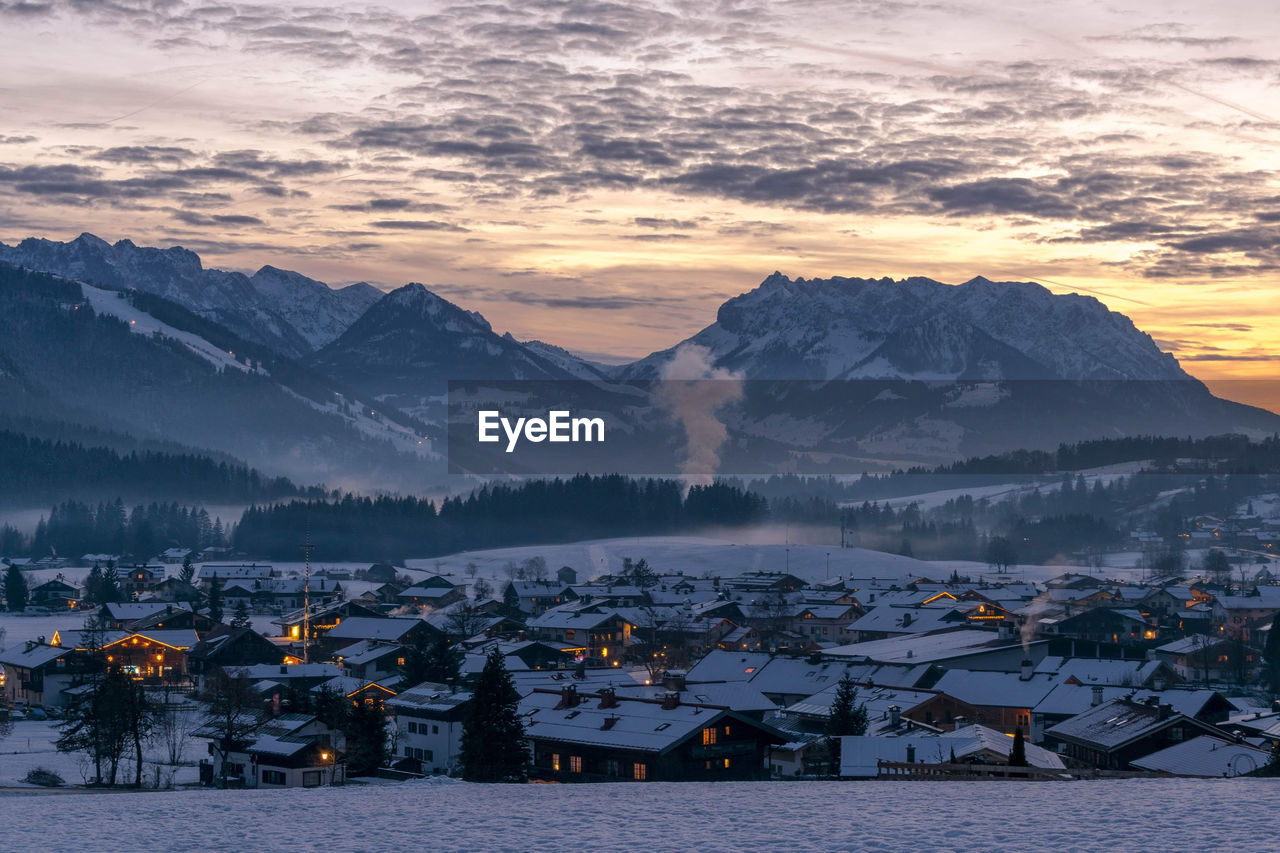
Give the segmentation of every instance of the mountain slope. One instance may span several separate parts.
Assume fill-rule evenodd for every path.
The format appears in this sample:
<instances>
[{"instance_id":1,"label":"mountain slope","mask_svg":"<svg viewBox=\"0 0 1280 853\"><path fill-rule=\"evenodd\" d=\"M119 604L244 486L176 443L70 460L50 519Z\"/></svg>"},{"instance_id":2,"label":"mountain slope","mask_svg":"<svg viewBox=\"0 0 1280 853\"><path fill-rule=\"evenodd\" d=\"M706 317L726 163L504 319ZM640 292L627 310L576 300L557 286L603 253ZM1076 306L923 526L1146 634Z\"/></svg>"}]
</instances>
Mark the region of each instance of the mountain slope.
<instances>
[{"instance_id":1,"label":"mountain slope","mask_svg":"<svg viewBox=\"0 0 1280 853\"><path fill-rule=\"evenodd\" d=\"M251 278L241 273L204 268L198 255L180 247L165 249L139 247L127 239L111 244L87 233L67 243L31 238L11 247L0 243L0 261L114 290L133 289L161 296L225 327L248 340L271 347L274 351L293 357L303 356L336 337L380 296L370 285L355 285L337 291L304 276L264 266Z\"/></svg>"},{"instance_id":2,"label":"mountain slope","mask_svg":"<svg viewBox=\"0 0 1280 853\"><path fill-rule=\"evenodd\" d=\"M415 416L438 420L429 399L446 393L448 380L550 380L575 378L579 375L562 366L563 359L552 360L508 335L497 335L482 315L462 309L414 282L387 294L338 338L305 361L308 366Z\"/></svg>"},{"instance_id":3,"label":"mountain slope","mask_svg":"<svg viewBox=\"0 0 1280 853\"><path fill-rule=\"evenodd\" d=\"M0 317L4 317L4 334L0 336L0 397L5 400L6 415L78 423L232 454L263 470L307 482L370 485L396 488L423 487L433 456L417 425L395 423L402 415L377 411L281 358L270 362L233 354L202 335L178 327L136 307L122 294L0 264ZM211 326L219 341L235 340L233 333Z\"/></svg>"}]
</instances>

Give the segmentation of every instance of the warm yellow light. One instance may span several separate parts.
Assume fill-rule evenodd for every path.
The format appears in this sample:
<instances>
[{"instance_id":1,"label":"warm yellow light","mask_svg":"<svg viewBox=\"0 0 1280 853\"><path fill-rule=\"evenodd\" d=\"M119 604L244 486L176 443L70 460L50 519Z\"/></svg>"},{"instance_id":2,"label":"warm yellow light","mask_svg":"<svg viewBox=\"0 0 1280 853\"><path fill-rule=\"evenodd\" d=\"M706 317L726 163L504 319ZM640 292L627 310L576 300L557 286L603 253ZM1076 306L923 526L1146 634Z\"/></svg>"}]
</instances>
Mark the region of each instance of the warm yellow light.
<instances>
[{"instance_id":1,"label":"warm yellow light","mask_svg":"<svg viewBox=\"0 0 1280 853\"><path fill-rule=\"evenodd\" d=\"M325 752L321 752L321 759L327 761L329 758L329 753Z\"/></svg>"}]
</instances>

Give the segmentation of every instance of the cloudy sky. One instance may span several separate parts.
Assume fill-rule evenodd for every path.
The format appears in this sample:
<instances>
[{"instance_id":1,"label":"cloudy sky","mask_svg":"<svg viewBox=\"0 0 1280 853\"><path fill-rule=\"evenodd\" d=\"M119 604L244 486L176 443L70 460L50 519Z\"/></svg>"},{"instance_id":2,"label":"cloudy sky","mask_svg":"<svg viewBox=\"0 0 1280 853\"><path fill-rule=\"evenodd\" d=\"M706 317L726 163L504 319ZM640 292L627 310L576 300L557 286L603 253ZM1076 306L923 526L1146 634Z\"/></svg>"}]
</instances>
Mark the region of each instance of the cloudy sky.
<instances>
[{"instance_id":1,"label":"cloudy sky","mask_svg":"<svg viewBox=\"0 0 1280 853\"><path fill-rule=\"evenodd\" d=\"M632 357L668 345L710 322L718 303L778 269L792 276L860 275L1037 280L1054 290L1090 292L1127 314L1203 378L1267 378L1280 362L1280 124L1280 7L1270 2L896 2L892 0L675 0L631 3L584 0L243 5L175 0L0 0L0 241L35 235L66 240L87 229L107 239L194 248L212 265L249 270L268 262L333 282L368 280L389 287L416 280L489 317L497 329L595 354Z\"/></svg>"}]
</instances>

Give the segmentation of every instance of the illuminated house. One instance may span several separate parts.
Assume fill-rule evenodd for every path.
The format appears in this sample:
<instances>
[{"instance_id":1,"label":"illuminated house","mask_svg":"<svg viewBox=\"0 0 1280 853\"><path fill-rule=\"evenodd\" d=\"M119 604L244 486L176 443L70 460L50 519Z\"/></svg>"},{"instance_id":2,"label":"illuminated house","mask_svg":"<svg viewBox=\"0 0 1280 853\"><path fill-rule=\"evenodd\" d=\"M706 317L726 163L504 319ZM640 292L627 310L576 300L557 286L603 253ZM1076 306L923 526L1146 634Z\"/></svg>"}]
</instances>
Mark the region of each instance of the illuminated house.
<instances>
[{"instance_id":1,"label":"illuminated house","mask_svg":"<svg viewBox=\"0 0 1280 853\"><path fill-rule=\"evenodd\" d=\"M1106 701L1045 731L1045 747L1057 747L1062 754L1080 763L1104 769L1124 770L1133 769L1130 762L1201 735L1222 736L1214 726L1175 711L1169 703L1161 704L1158 696L1154 696L1144 703L1122 698Z\"/></svg>"},{"instance_id":2,"label":"illuminated house","mask_svg":"<svg viewBox=\"0 0 1280 853\"><path fill-rule=\"evenodd\" d=\"M536 638L554 642L574 651L576 658L608 665L620 660L626 647L631 641L632 625L616 611L608 610L601 612L574 612L563 610L550 610L528 621L528 631Z\"/></svg>"},{"instance_id":3,"label":"illuminated house","mask_svg":"<svg viewBox=\"0 0 1280 853\"><path fill-rule=\"evenodd\" d=\"M31 589L29 595L29 605L57 610L62 609L73 609L78 606L81 592L79 588L58 578L54 578Z\"/></svg>"},{"instance_id":4,"label":"illuminated house","mask_svg":"<svg viewBox=\"0 0 1280 853\"><path fill-rule=\"evenodd\" d=\"M91 655L83 651L31 641L0 651L0 663L3 667L3 696L6 701L16 704L65 707L69 702L69 697L64 691L83 683L91 673L100 670Z\"/></svg>"},{"instance_id":5,"label":"illuminated house","mask_svg":"<svg viewBox=\"0 0 1280 853\"><path fill-rule=\"evenodd\" d=\"M309 618L309 628L312 641L321 637L344 619L356 617L376 619L387 618L373 607L354 601L347 600L333 602L318 606L313 602ZM280 626L282 636L300 642L304 620L303 610L299 609L273 620L273 624Z\"/></svg>"},{"instance_id":6,"label":"illuminated house","mask_svg":"<svg viewBox=\"0 0 1280 853\"><path fill-rule=\"evenodd\" d=\"M220 625L203 635L187 654L189 673L199 687L203 687L204 679L217 670L226 667L252 666L261 664L278 665L283 663L285 656L283 650L251 629Z\"/></svg>"},{"instance_id":7,"label":"illuminated house","mask_svg":"<svg viewBox=\"0 0 1280 853\"><path fill-rule=\"evenodd\" d=\"M721 706L684 702L674 690L661 699L634 698L617 695L611 688L602 688L595 694L579 693L575 684L556 690L536 689L521 700L520 709L532 749L531 777L559 781L672 781L759 780L768 778L771 749L788 741L787 736L771 726Z\"/></svg>"},{"instance_id":8,"label":"illuminated house","mask_svg":"<svg viewBox=\"0 0 1280 853\"><path fill-rule=\"evenodd\" d=\"M152 679L173 683L188 680L187 652L200 641L195 631L188 629L168 630L155 630L145 633L133 633L103 645L99 653L109 666L118 666L135 678Z\"/></svg>"}]
</instances>

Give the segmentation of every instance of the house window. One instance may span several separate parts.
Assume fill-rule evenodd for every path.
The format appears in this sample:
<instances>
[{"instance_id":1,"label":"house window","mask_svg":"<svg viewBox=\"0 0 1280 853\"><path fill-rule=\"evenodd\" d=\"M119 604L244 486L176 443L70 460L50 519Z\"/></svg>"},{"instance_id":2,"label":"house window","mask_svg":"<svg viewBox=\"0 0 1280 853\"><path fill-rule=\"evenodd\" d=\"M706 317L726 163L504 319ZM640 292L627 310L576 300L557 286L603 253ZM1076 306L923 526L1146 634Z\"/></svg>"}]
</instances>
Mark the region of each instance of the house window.
<instances>
[{"instance_id":1,"label":"house window","mask_svg":"<svg viewBox=\"0 0 1280 853\"><path fill-rule=\"evenodd\" d=\"M633 763L633 779L637 781L647 781L647 765L642 763Z\"/></svg>"},{"instance_id":2,"label":"house window","mask_svg":"<svg viewBox=\"0 0 1280 853\"><path fill-rule=\"evenodd\" d=\"M432 734L439 734L439 726L435 724L431 725L431 730Z\"/></svg>"},{"instance_id":3,"label":"house window","mask_svg":"<svg viewBox=\"0 0 1280 853\"><path fill-rule=\"evenodd\" d=\"M702 741L704 745L714 745L717 741L717 729L710 727L703 730Z\"/></svg>"},{"instance_id":4,"label":"house window","mask_svg":"<svg viewBox=\"0 0 1280 853\"><path fill-rule=\"evenodd\" d=\"M303 775L303 787L308 788L318 787L321 785L322 771L305 771Z\"/></svg>"},{"instance_id":5,"label":"house window","mask_svg":"<svg viewBox=\"0 0 1280 853\"><path fill-rule=\"evenodd\" d=\"M606 774L612 776L620 776L620 764L617 760L611 759L606 761Z\"/></svg>"},{"instance_id":6,"label":"house window","mask_svg":"<svg viewBox=\"0 0 1280 853\"><path fill-rule=\"evenodd\" d=\"M564 633L565 633L565 640L574 640L576 633L575 629L566 629Z\"/></svg>"},{"instance_id":7,"label":"house window","mask_svg":"<svg viewBox=\"0 0 1280 853\"><path fill-rule=\"evenodd\" d=\"M262 770L262 783L265 785L277 785L284 786L286 783L286 775L283 771L269 770Z\"/></svg>"},{"instance_id":8,"label":"house window","mask_svg":"<svg viewBox=\"0 0 1280 853\"><path fill-rule=\"evenodd\" d=\"M554 771L558 771L561 769L561 765L560 754L554 752L551 757L551 766Z\"/></svg>"},{"instance_id":9,"label":"house window","mask_svg":"<svg viewBox=\"0 0 1280 853\"><path fill-rule=\"evenodd\" d=\"M416 722L410 721L407 726L408 733L413 734L418 733L418 726Z\"/></svg>"},{"instance_id":10,"label":"house window","mask_svg":"<svg viewBox=\"0 0 1280 853\"><path fill-rule=\"evenodd\" d=\"M576 773L582 773L582 760L581 756L575 756L570 756L570 771Z\"/></svg>"},{"instance_id":11,"label":"house window","mask_svg":"<svg viewBox=\"0 0 1280 853\"><path fill-rule=\"evenodd\" d=\"M401 667L405 667L405 657L397 657L397 666Z\"/></svg>"}]
</instances>

